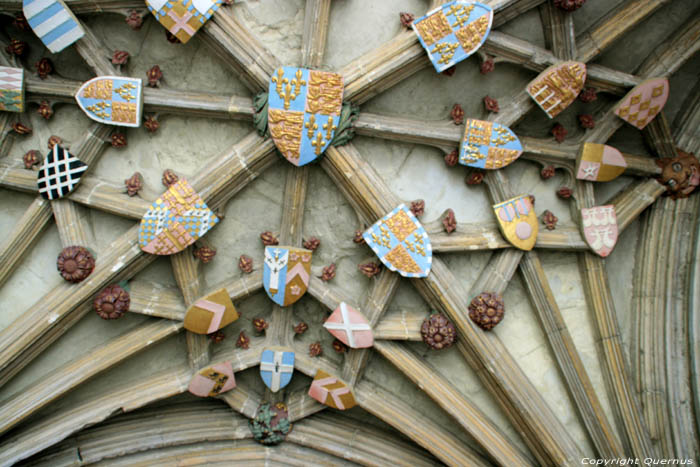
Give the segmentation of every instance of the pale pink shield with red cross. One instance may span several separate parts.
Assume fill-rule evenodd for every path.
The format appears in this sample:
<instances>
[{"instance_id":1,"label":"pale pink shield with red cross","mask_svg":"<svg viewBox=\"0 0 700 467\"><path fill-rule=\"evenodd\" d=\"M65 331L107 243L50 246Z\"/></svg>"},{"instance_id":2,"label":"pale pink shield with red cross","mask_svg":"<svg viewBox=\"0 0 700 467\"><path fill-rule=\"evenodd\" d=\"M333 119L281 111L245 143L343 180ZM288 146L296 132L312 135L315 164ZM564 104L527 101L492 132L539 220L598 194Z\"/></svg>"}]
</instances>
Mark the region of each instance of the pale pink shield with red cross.
<instances>
[{"instance_id":1,"label":"pale pink shield with red cross","mask_svg":"<svg viewBox=\"0 0 700 467\"><path fill-rule=\"evenodd\" d=\"M228 391L236 387L235 379L233 369L231 363L227 361L226 362L218 363L201 370L192 378L188 388L189 392L200 397L214 397L220 394Z\"/></svg>"},{"instance_id":2,"label":"pale pink shield with red cross","mask_svg":"<svg viewBox=\"0 0 700 467\"><path fill-rule=\"evenodd\" d=\"M364 315L344 302L342 302L329 317L324 324L324 327L335 337L349 347L354 348L367 348L373 346L373 335L371 327Z\"/></svg>"},{"instance_id":3,"label":"pale pink shield with red cross","mask_svg":"<svg viewBox=\"0 0 700 467\"><path fill-rule=\"evenodd\" d=\"M582 225L584 237L590 248L597 254L602 257L607 257L613 249L617 241L619 232L614 205L606 205L581 209Z\"/></svg>"}]
</instances>

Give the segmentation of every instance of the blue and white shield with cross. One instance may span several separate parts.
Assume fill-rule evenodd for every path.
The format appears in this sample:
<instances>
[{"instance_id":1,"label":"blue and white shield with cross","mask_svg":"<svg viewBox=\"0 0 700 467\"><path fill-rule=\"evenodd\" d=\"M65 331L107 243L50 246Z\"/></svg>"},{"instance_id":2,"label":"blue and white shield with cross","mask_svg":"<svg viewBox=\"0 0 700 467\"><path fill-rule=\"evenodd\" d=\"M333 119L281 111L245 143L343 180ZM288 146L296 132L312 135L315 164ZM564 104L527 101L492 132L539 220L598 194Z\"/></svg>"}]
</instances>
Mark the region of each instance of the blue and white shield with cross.
<instances>
[{"instance_id":1,"label":"blue and white shield with cross","mask_svg":"<svg viewBox=\"0 0 700 467\"><path fill-rule=\"evenodd\" d=\"M271 391L276 392L289 384L293 375L294 367L295 355L293 351L278 347L265 349L261 355L260 368L261 377L264 383Z\"/></svg>"},{"instance_id":2,"label":"blue and white shield with cross","mask_svg":"<svg viewBox=\"0 0 700 467\"><path fill-rule=\"evenodd\" d=\"M488 6L481 3L461 1L452 1L431 11L426 15L414 21L412 26L421 43L438 73L451 67L470 56L480 48L485 41L490 31L493 18L493 10Z\"/></svg>"},{"instance_id":3,"label":"blue and white shield with cross","mask_svg":"<svg viewBox=\"0 0 700 467\"><path fill-rule=\"evenodd\" d=\"M302 166L317 159L325 150L333 139L340 120L344 87L343 77L336 73L293 67L279 67L270 79L268 99L268 126L271 137L280 152L288 161L297 166Z\"/></svg>"},{"instance_id":4,"label":"blue and white shield with cross","mask_svg":"<svg viewBox=\"0 0 700 467\"><path fill-rule=\"evenodd\" d=\"M512 130L506 126L493 122L474 119L467 119L462 143L460 149L459 160L460 164L483 169L499 169L508 165L520 157L523 151L521 142Z\"/></svg>"},{"instance_id":5,"label":"blue and white shield with cross","mask_svg":"<svg viewBox=\"0 0 700 467\"><path fill-rule=\"evenodd\" d=\"M401 204L373 225L363 233L364 240L372 249L386 267L393 271L399 272L403 277L418 278L426 277L430 272L432 261L432 249L430 240L427 233L415 216L405 205Z\"/></svg>"}]
</instances>

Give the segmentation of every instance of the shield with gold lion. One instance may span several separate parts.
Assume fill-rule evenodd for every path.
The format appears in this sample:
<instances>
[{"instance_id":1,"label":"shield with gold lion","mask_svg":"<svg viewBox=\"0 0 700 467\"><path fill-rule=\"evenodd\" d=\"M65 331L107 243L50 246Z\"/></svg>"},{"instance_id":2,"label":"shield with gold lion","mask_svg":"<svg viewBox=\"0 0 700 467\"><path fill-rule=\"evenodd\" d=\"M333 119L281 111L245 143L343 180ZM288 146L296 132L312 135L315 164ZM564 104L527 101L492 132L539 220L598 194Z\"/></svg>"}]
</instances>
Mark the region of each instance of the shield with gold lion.
<instances>
[{"instance_id":1,"label":"shield with gold lion","mask_svg":"<svg viewBox=\"0 0 700 467\"><path fill-rule=\"evenodd\" d=\"M427 233L415 216L405 205L401 204L388 214L373 225L363 233L363 238L387 268L409 278L420 278L425 277L429 274L432 263L432 246Z\"/></svg>"},{"instance_id":2,"label":"shield with gold lion","mask_svg":"<svg viewBox=\"0 0 700 467\"><path fill-rule=\"evenodd\" d=\"M356 404L355 398L347 384L335 377L319 369L316 374L308 393L309 396L321 403L335 409L344 410L354 407Z\"/></svg>"},{"instance_id":3,"label":"shield with gold lion","mask_svg":"<svg viewBox=\"0 0 700 467\"><path fill-rule=\"evenodd\" d=\"M513 131L506 126L493 122L474 119L467 119L463 139L460 150L459 160L460 164L483 169L500 169L515 161L522 153L522 144Z\"/></svg>"},{"instance_id":4,"label":"shield with gold lion","mask_svg":"<svg viewBox=\"0 0 700 467\"><path fill-rule=\"evenodd\" d=\"M610 181L618 177L624 172L627 166L627 162L620 151L608 145L593 143L584 143L578 155L575 172L578 179L589 181L603 182Z\"/></svg>"},{"instance_id":5,"label":"shield with gold lion","mask_svg":"<svg viewBox=\"0 0 700 467\"><path fill-rule=\"evenodd\" d=\"M492 206L498 220L500 229L504 237L514 246L520 249L528 251L534 247L536 241L538 230L538 223L529 195L521 195L503 202Z\"/></svg>"},{"instance_id":6,"label":"shield with gold lion","mask_svg":"<svg viewBox=\"0 0 700 467\"><path fill-rule=\"evenodd\" d=\"M312 254L312 250L285 246L266 246L265 251L263 281L264 287L269 297L280 306L288 306L299 300L307 290L310 277Z\"/></svg>"},{"instance_id":7,"label":"shield with gold lion","mask_svg":"<svg viewBox=\"0 0 700 467\"><path fill-rule=\"evenodd\" d=\"M185 329L198 334L210 334L219 330L238 319L239 315L230 298L226 289L220 289L194 302L187 310L184 320L184 325Z\"/></svg>"},{"instance_id":8,"label":"shield with gold lion","mask_svg":"<svg viewBox=\"0 0 700 467\"><path fill-rule=\"evenodd\" d=\"M333 139L339 124L344 90L344 81L340 74L294 67L280 67L271 78L268 95L268 125L271 137L280 152L288 161L297 166L302 166L316 160L325 150Z\"/></svg>"}]
</instances>

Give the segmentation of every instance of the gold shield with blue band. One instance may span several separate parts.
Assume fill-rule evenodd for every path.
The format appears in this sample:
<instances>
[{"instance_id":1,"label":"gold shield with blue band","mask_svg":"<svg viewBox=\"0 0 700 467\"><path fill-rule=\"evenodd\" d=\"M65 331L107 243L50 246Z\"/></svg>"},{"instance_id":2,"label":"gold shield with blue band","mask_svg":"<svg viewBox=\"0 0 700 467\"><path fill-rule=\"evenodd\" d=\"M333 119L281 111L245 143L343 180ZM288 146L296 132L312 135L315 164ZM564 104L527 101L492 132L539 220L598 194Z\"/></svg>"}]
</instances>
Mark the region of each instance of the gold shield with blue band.
<instances>
[{"instance_id":1,"label":"gold shield with blue band","mask_svg":"<svg viewBox=\"0 0 700 467\"><path fill-rule=\"evenodd\" d=\"M142 79L113 76L100 76L87 81L80 87L75 96L78 104L85 114L90 118L101 123L121 126L140 127L143 109Z\"/></svg>"},{"instance_id":2,"label":"gold shield with blue band","mask_svg":"<svg viewBox=\"0 0 700 467\"><path fill-rule=\"evenodd\" d=\"M515 161L522 153L522 145L514 132L507 127L498 123L467 118L464 136L460 150L459 162L463 165L484 169L500 169Z\"/></svg>"},{"instance_id":3,"label":"gold shield with blue band","mask_svg":"<svg viewBox=\"0 0 700 467\"><path fill-rule=\"evenodd\" d=\"M479 49L485 41L490 31L493 18L493 11L489 6L475 2L453 1L431 11L426 15L414 21L412 26L421 44L425 49L437 72L441 72L467 58Z\"/></svg>"},{"instance_id":4,"label":"gold shield with blue band","mask_svg":"<svg viewBox=\"0 0 700 467\"><path fill-rule=\"evenodd\" d=\"M336 73L311 70L294 67L283 67L276 70L270 81L268 99L268 127L273 141L282 155L294 165L302 166L317 159L325 150L333 139L340 120L344 87L343 77Z\"/></svg>"},{"instance_id":5,"label":"gold shield with blue band","mask_svg":"<svg viewBox=\"0 0 700 467\"><path fill-rule=\"evenodd\" d=\"M405 205L401 204L363 233L364 240L369 245L385 266L405 277L414 278L426 277L430 272L432 261L432 250L431 243L426 231L414 215Z\"/></svg>"}]
</instances>

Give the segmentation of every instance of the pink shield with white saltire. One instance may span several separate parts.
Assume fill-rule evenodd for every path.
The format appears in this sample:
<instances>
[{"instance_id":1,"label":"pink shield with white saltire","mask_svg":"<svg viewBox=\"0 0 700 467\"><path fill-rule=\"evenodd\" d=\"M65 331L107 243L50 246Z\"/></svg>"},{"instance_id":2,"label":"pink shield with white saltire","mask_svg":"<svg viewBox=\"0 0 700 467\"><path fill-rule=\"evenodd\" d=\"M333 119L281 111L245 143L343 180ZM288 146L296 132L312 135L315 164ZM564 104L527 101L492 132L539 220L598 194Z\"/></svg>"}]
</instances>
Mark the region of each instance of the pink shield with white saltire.
<instances>
[{"instance_id":1,"label":"pink shield with white saltire","mask_svg":"<svg viewBox=\"0 0 700 467\"><path fill-rule=\"evenodd\" d=\"M334 336L350 348L367 348L373 346L373 335L371 327L365 317L358 311L348 305L343 301L338 308L331 314L324 324L324 327Z\"/></svg>"},{"instance_id":2,"label":"pink shield with white saltire","mask_svg":"<svg viewBox=\"0 0 700 467\"><path fill-rule=\"evenodd\" d=\"M607 257L613 249L618 239L618 228L614 204L581 209L583 233L586 241L591 249L597 254L602 257Z\"/></svg>"},{"instance_id":3,"label":"pink shield with white saltire","mask_svg":"<svg viewBox=\"0 0 700 467\"><path fill-rule=\"evenodd\" d=\"M200 397L213 397L230 390L236 387L235 379L233 369L231 363L227 361L213 365L202 370L192 378L188 388L189 392Z\"/></svg>"}]
</instances>

